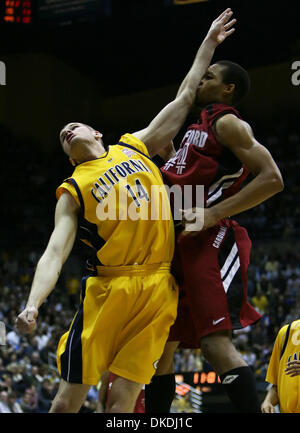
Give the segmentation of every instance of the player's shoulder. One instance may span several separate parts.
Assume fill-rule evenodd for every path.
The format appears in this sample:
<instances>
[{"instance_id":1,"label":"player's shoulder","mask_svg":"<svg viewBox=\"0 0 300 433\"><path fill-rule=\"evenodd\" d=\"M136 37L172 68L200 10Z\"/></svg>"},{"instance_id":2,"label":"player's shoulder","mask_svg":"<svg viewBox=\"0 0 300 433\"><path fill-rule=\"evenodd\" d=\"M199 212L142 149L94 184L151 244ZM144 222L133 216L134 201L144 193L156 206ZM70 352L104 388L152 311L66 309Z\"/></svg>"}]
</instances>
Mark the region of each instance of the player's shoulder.
<instances>
[{"instance_id":1,"label":"player's shoulder","mask_svg":"<svg viewBox=\"0 0 300 433\"><path fill-rule=\"evenodd\" d=\"M291 329L294 330L299 330L300 328L300 319L296 320L291 323Z\"/></svg>"},{"instance_id":2,"label":"player's shoulder","mask_svg":"<svg viewBox=\"0 0 300 433\"><path fill-rule=\"evenodd\" d=\"M253 132L250 124L233 113L226 113L221 117L217 119L215 125L215 129L219 137L227 138L235 134L240 134L244 133L248 134L253 135Z\"/></svg>"},{"instance_id":3,"label":"player's shoulder","mask_svg":"<svg viewBox=\"0 0 300 433\"><path fill-rule=\"evenodd\" d=\"M135 149L149 157L149 153L146 145L139 137L138 139L137 133L133 134L129 133L125 133L127 134L122 135L118 143L118 145Z\"/></svg>"},{"instance_id":4,"label":"player's shoulder","mask_svg":"<svg viewBox=\"0 0 300 433\"><path fill-rule=\"evenodd\" d=\"M245 120L238 116L234 113L224 113L223 115L217 118L216 123L219 127L223 126L224 127L236 126L241 125L246 125L250 126Z\"/></svg>"},{"instance_id":5,"label":"player's shoulder","mask_svg":"<svg viewBox=\"0 0 300 433\"><path fill-rule=\"evenodd\" d=\"M278 335L284 335L286 332L289 326L289 324L283 324L285 325L281 326L280 331L279 329Z\"/></svg>"}]
</instances>

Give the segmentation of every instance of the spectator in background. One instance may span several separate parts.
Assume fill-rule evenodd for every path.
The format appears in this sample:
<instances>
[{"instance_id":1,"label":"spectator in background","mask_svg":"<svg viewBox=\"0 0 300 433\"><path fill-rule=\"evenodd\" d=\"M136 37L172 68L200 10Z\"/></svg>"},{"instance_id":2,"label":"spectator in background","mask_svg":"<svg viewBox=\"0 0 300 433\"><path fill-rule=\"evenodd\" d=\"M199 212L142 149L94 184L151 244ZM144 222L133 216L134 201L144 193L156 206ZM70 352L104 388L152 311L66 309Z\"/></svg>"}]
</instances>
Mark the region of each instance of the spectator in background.
<instances>
[{"instance_id":1,"label":"spectator in background","mask_svg":"<svg viewBox=\"0 0 300 433\"><path fill-rule=\"evenodd\" d=\"M40 352L40 358L43 363L48 364L49 362L49 356L52 356L52 358L56 359L56 343L55 339L51 337L47 342L46 346L44 346Z\"/></svg>"},{"instance_id":2,"label":"spectator in background","mask_svg":"<svg viewBox=\"0 0 300 433\"><path fill-rule=\"evenodd\" d=\"M50 379L43 379L43 381L39 384L37 389L38 395L38 406L39 412L43 413L47 413L49 410L51 406L52 401L55 396L57 390L55 390L54 386L55 385L48 380Z\"/></svg>"},{"instance_id":3,"label":"spectator in background","mask_svg":"<svg viewBox=\"0 0 300 433\"><path fill-rule=\"evenodd\" d=\"M39 373L39 367L34 365L33 365L31 369L31 384L32 384L37 387L42 382L43 378Z\"/></svg>"},{"instance_id":4,"label":"spectator in background","mask_svg":"<svg viewBox=\"0 0 300 433\"><path fill-rule=\"evenodd\" d=\"M22 413L23 411L20 404L17 400L17 397L15 393L13 392L12 392L8 394L8 406L10 409L12 414L13 413Z\"/></svg>"},{"instance_id":5,"label":"spectator in background","mask_svg":"<svg viewBox=\"0 0 300 433\"><path fill-rule=\"evenodd\" d=\"M6 390L2 390L0 393L0 413L12 413L12 412L9 406L8 397L8 391Z\"/></svg>"},{"instance_id":6,"label":"spectator in background","mask_svg":"<svg viewBox=\"0 0 300 433\"><path fill-rule=\"evenodd\" d=\"M278 277L279 265L280 267L279 262L275 256L275 254L272 254L269 259L266 263L265 266L265 270L267 274L267 279L270 280L274 279Z\"/></svg>"},{"instance_id":7,"label":"spectator in background","mask_svg":"<svg viewBox=\"0 0 300 433\"><path fill-rule=\"evenodd\" d=\"M45 347L50 337L50 336L48 333L48 329L47 325L44 325L44 326L37 329L35 339L36 337L37 343L37 347L39 352Z\"/></svg>"},{"instance_id":8,"label":"spectator in background","mask_svg":"<svg viewBox=\"0 0 300 433\"><path fill-rule=\"evenodd\" d=\"M263 315L265 312L268 305L268 300L264 293L262 291L259 285L257 287L256 293L252 298L251 300L253 305L258 311L259 313Z\"/></svg>"},{"instance_id":9,"label":"spectator in background","mask_svg":"<svg viewBox=\"0 0 300 433\"><path fill-rule=\"evenodd\" d=\"M26 413L37 413L38 411L38 395L35 387L31 386L30 388L26 389L26 390L23 396L19 399L19 403L22 411Z\"/></svg>"},{"instance_id":10,"label":"spectator in background","mask_svg":"<svg viewBox=\"0 0 300 433\"><path fill-rule=\"evenodd\" d=\"M6 338L7 343L15 348L19 347L21 340L20 334L15 331L15 329L12 329L11 331L7 333Z\"/></svg>"}]
</instances>

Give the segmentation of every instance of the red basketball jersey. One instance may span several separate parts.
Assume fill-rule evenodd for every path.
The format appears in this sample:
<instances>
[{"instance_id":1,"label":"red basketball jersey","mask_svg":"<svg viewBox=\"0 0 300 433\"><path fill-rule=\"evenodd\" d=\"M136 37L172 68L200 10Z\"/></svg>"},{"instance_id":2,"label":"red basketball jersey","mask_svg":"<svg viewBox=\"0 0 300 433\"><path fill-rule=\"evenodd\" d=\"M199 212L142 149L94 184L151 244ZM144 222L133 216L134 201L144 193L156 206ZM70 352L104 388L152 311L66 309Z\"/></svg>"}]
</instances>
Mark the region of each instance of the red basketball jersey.
<instances>
[{"instance_id":1,"label":"red basketball jersey","mask_svg":"<svg viewBox=\"0 0 300 433\"><path fill-rule=\"evenodd\" d=\"M166 184L170 186L177 184L183 188L186 185L192 185L194 189L196 185L204 185L204 206L209 207L237 192L249 173L248 169L237 159L233 153L218 141L213 131L213 125L218 119L226 114L233 114L240 118L240 114L231 106L218 103L206 106L201 112L200 118L198 122L189 126L184 136L180 146L174 157L169 160L161 169ZM195 199L195 193L193 189L192 207L196 206Z\"/></svg>"}]
</instances>

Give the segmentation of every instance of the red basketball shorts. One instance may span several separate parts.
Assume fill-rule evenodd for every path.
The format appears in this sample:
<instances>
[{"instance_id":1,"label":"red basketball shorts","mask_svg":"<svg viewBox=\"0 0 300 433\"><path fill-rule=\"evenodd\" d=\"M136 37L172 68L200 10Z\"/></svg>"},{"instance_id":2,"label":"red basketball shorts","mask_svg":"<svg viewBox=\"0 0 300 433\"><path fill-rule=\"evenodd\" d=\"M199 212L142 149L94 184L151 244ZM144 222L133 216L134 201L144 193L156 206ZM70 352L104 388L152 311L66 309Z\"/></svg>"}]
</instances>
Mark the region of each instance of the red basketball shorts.
<instances>
[{"instance_id":1,"label":"red basketball shorts","mask_svg":"<svg viewBox=\"0 0 300 433\"><path fill-rule=\"evenodd\" d=\"M214 227L204 231L195 236L177 236L175 253L172 266L174 274L180 285L180 290L177 319L170 330L169 341L181 341L181 347L198 348L202 337L221 330L229 330L240 329L256 322L261 318L260 314L247 302L247 271L251 248L251 243L246 230L235 221L230 219L223 219Z\"/></svg>"}]
</instances>

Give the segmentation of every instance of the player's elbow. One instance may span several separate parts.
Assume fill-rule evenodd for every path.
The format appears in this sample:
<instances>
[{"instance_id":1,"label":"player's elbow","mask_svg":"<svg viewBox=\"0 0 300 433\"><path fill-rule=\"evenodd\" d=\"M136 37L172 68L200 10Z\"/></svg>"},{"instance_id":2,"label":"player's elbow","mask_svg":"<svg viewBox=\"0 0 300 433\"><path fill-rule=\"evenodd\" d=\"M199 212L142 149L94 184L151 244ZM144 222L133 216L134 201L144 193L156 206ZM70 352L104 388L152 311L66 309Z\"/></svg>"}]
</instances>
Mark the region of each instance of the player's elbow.
<instances>
[{"instance_id":1,"label":"player's elbow","mask_svg":"<svg viewBox=\"0 0 300 433\"><path fill-rule=\"evenodd\" d=\"M270 192L272 192L274 194L281 192L284 188L284 184L283 179L279 170L273 170L268 174L267 179L267 183L270 190Z\"/></svg>"},{"instance_id":2,"label":"player's elbow","mask_svg":"<svg viewBox=\"0 0 300 433\"><path fill-rule=\"evenodd\" d=\"M189 108L191 107L194 101L195 97L195 92L193 91L188 87L186 87L181 94L179 98L180 98L181 104L186 107Z\"/></svg>"},{"instance_id":3,"label":"player's elbow","mask_svg":"<svg viewBox=\"0 0 300 433\"><path fill-rule=\"evenodd\" d=\"M273 173L272 180L272 182L274 189L277 191L275 192L279 192L283 191L284 187L284 182L282 176L279 171L275 171L277 172Z\"/></svg>"}]
</instances>

